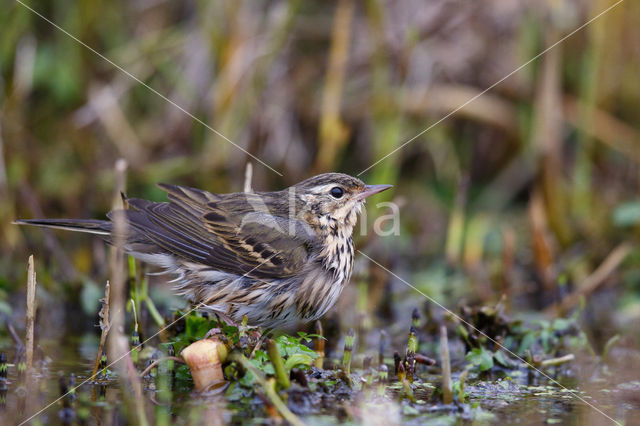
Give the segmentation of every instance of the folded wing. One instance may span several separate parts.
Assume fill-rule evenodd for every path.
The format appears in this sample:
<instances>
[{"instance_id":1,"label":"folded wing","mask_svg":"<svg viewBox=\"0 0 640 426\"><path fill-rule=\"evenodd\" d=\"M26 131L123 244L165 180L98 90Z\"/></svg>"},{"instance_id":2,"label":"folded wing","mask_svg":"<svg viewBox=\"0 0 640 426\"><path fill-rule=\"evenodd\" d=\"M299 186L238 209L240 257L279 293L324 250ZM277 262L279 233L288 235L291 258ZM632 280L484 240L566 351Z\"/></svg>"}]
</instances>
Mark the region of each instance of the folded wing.
<instances>
[{"instance_id":1,"label":"folded wing","mask_svg":"<svg viewBox=\"0 0 640 426\"><path fill-rule=\"evenodd\" d=\"M138 199L128 199L127 203L133 208L126 211L129 224L136 232L138 240L142 235L162 252L176 256L186 261L196 262L217 270L257 278L271 278L292 276L300 273L317 250L317 239L313 231L302 221L293 218L283 217L268 210L261 195L240 193L219 195L191 188L168 185L160 185L169 195L170 202L156 203Z\"/></svg>"}]
</instances>

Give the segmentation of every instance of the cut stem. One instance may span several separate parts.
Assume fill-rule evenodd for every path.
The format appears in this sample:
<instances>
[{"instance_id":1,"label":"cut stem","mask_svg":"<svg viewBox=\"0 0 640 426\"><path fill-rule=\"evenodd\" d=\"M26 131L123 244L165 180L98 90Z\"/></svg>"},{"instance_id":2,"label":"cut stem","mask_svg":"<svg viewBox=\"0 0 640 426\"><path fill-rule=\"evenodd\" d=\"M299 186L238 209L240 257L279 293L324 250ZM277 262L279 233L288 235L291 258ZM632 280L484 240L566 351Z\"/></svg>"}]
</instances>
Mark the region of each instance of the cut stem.
<instances>
[{"instance_id":1,"label":"cut stem","mask_svg":"<svg viewBox=\"0 0 640 426\"><path fill-rule=\"evenodd\" d=\"M574 354L567 354L567 355L560 357L544 360L539 363L539 367L544 367L555 366L576 360Z\"/></svg>"},{"instance_id":2,"label":"cut stem","mask_svg":"<svg viewBox=\"0 0 640 426\"><path fill-rule=\"evenodd\" d=\"M34 264L34 257L32 254L28 260L27 294L26 321L26 336L25 340L26 344L26 366L27 372L31 370L33 362L34 330L36 310L36 276Z\"/></svg>"},{"instance_id":3,"label":"cut stem","mask_svg":"<svg viewBox=\"0 0 640 426\"><path fill-rule=\"evenodd\" d=\"M319 356L314 360L314 364L316 368L322 369L324 363L325 351L325 340L323 336L323 329L320 320L317 320L315 324L315 333L319 336L314 339L314 347L315 351Z\"/></svg>"},{"instance_id":4,"label":"cut stem","mask_svg":"<svg viewBox=\"0 0 640 426\"><path fill-rule=\"evenodd\" d=\"M453 402L453 398L451 376L450 356L449 353L447 331L445 326L441 326L441 351L442 373L442 396L444 404L450 404Z\"/></svg>"},{"instance_id":5,"label":"cut stem","mask_svg":"<svg viewBox=\"0 0 640 426\"><path fill-rule=\"evenodd\" d=\"M352 353L355 339L355 333L353 329L350 329L345 339L344 351L342 365L343 372L348 376L350 375L350 369L352 357Z\"/></svg>"}]
</instances>

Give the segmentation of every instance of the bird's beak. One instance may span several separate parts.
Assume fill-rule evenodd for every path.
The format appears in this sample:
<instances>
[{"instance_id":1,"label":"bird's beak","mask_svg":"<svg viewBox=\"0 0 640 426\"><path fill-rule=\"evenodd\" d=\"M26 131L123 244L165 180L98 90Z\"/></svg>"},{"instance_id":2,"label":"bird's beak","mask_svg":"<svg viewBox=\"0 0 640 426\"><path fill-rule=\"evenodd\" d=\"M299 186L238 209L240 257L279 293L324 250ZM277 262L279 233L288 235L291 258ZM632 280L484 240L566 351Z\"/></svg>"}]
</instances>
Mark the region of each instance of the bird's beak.
<instances>
[{"instance_id":1,"label":"bird's beak","mask_svg":"<svg viewBox=\"0 0 640 426\"><path fill-rule=\"evenodd\" d=\"M392 187L392 185L366 185L363 191L355 197L358 200L362 200L370 196L386 190Z\"/></svg>"}]
</instances>

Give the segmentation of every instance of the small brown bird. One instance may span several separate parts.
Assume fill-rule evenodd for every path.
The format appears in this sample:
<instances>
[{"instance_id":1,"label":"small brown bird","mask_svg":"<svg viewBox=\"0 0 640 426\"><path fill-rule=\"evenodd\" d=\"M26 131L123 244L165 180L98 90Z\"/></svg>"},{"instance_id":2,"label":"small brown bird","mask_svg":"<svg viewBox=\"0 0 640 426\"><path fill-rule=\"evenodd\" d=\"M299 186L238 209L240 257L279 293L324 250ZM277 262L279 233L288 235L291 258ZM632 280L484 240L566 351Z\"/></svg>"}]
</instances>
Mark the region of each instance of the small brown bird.
<instances>
[{"instance_id":1,"label":"small brown bird","mask_svg":"<svg viewBox=\"0 0 640 426\"><path fill-rule=\"evenodd\" d=\"M174 281L177 292L203 308L222 313L238 322L246 314L250 324L271 328L288 326L299 320L310 321L323 316L334 304L351 276L354 254L352 235L357 219L366 198L391 187L387 185L366 185L358 179L341 173L327 173L315 176L281 191L271 192L215 194L188 187L158 184L169 196L169 202L155 202L139 199L125 199L130 209L124 210L127 233L121 237L126 252L132 256L176 275ZM114 234L116 211L108 213L109 220L43 219L19 220L15 223L85 232L99 235L112 244L118 238Z\"/></svg>"}]
</instances>

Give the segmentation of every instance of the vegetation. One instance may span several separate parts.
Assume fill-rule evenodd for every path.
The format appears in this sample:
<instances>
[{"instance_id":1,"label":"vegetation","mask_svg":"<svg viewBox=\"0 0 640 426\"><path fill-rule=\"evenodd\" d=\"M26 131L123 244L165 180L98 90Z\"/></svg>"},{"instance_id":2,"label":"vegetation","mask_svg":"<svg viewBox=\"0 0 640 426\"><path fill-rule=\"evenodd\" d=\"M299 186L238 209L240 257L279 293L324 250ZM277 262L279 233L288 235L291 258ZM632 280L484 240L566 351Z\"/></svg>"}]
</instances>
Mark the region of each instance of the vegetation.
<instances>
[{"instance_id":1,"label":"vegetation","mask_svg":"<svg viewBox=\"0 0 640 426\"><path fill-rule=\"evenodd\" d=\"M430 420L443 423L460 420L576 422L631 421L640 407L640 246L640 201L638 197L640 150L639 74L640 2L489 2L342 0L336 2L270 1L181 2L65 1L13 2L0 10L0 406L19 422L54 402L33 421L92 422L109 415L140 424L273 421L308 422ZM358 176L368 183L395 185L374 201L392 201L400 208L399 235L372 232L377 219L389 214L389 208L369 203L352 282L323 322L276 333L203 315L172 295L164 277L148 276L142 265L130 262L128 275L98 238L22 229L10 223L17 218L44 217L103 218L121 189L135 197L164 200L155 182L170 182L219 192L242 191L247 163L252 164L254 190L280 189L318 172L339 171ZM214 341L217 348L224 385L198 393L182 349L198 341ZM126 347L110 348L105 334L120 333L128 338ZM27 305L27 282L37 281L36 303ZM101 303L107 283L121 307ZM117 364L105 354L134 351ZM26 273L29 255L35 255L35 274Z\"/></svg>"}]
</instances>

